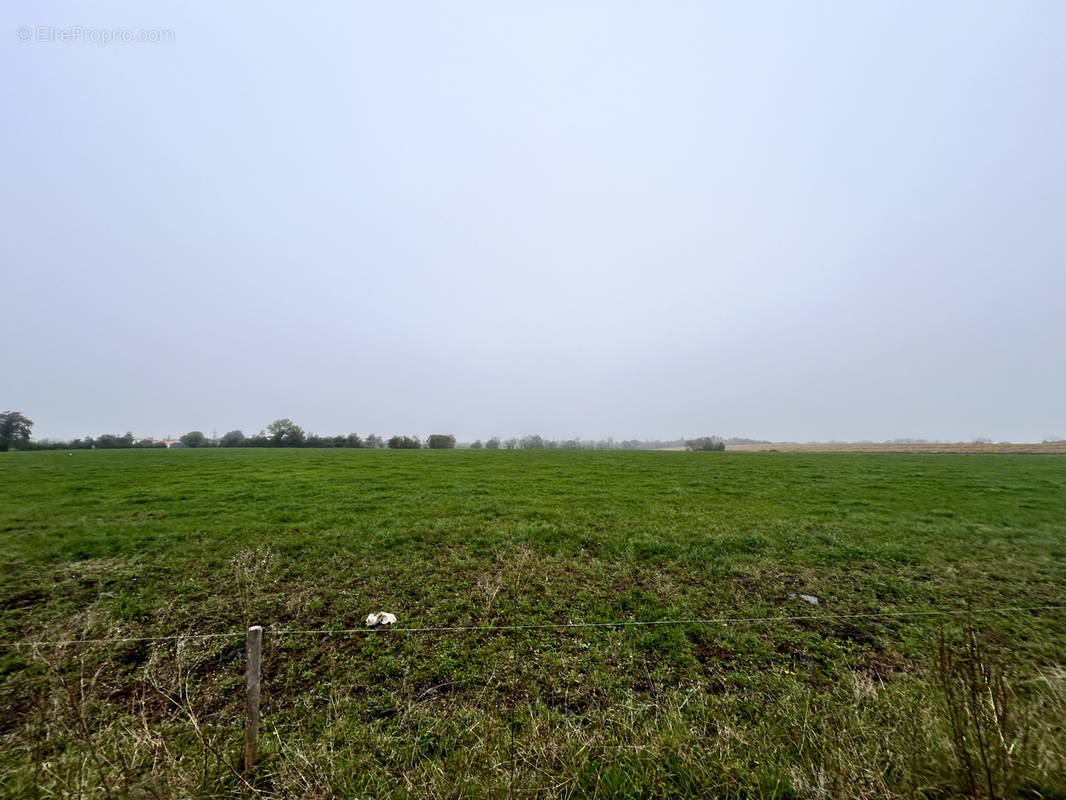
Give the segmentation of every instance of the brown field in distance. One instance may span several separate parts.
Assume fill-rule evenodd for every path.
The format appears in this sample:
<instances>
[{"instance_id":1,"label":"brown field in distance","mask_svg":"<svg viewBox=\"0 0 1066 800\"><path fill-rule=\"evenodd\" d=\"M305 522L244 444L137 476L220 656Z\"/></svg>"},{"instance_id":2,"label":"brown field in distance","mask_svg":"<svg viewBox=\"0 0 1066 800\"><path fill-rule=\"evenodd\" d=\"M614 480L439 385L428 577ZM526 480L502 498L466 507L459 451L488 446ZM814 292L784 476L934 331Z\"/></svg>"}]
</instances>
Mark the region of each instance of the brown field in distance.
<instances>
[{"instance_id":1,"label":"brown field in distance","mask_svg":"<svg viewBox=\"0 0 1066 800\"><path fill-rule=\"evenodd\" d=\"M917 443L880 443L868 442L852 443L848 442L810 443L781 442L783 443L731 445L727 443L726 452L794 452L815 453L819 452L834 453L951 453L996 454L1066 454L1066 442L1028 443L957 443L939 442Z\"/></svg>"}]
</instances>

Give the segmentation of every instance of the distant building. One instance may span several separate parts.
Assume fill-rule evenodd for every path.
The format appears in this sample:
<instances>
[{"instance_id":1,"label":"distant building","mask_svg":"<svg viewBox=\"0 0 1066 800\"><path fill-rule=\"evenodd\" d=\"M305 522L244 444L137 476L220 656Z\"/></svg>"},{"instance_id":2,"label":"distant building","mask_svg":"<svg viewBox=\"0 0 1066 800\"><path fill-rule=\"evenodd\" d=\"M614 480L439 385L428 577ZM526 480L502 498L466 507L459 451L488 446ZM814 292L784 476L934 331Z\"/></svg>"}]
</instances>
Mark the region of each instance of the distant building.
<instances>
[{"instance_id":1,"label":"distant building","mask_svg":"<svg viewBox=\"0 0 1066 800\"><path fill-rule=\"evenodd\" d=\"M166 445L167 449L177 449L184 448L187 446L179 440L163 440L164 444Z\"/></svg>"}]
</instances>

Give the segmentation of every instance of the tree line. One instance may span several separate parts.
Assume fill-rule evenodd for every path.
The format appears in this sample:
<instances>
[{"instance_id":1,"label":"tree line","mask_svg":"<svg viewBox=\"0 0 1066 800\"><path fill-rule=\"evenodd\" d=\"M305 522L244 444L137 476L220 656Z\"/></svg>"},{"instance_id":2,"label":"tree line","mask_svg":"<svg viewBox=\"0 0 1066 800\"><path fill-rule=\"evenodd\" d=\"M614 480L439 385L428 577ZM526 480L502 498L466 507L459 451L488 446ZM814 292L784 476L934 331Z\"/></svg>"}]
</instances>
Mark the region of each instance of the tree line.
<instances>
[{"instance_id":1,"label":"tree line","mask_svg":"<svg viewBox=\"0 0 1066 800\"><path fill-rule=\"evenodd\" d=\"M323 436L308 432L288 418L277 419L257 434L247 436L239 428L211 438L199 430L189 431L175 440L165 440L135 437L131 431L121 435L108 433L65 441L44 439L34 441L29 436L34 423L19 412L0 413L0 452L12 448L26 450L163 448L177 446L190 448L227 447L277 447L395 449L453 449L458 447L479 450L630 450L686 447L693 450L724 451L727 442L747 442L756 440L725 440L716 436L671 440L615 440L611 438L596 440L571 439L553 440L534 434L503 439L497 436L468 443L458 443L455 436L450 434L430 434L424 441L418 435L394 435L387 439L372 433L364 437L354 433L345 435Z\"/></svg>"},{"instance_id":2,"label":"tree line","mask_svg":"<svg viewBox=\"0 0 1066 800\"><path fill-rule=\"evenodd\" d=\"M700 437L696 439L656 440L640 440L636 439L616 440L610 437L597 440L572 439L558 440L545 439L539 435L528 435L520 438L514 437L502 440L498 437L493 437L485 441L476 440L467 446L472 449L545 450L648 450L686 447L693 450L725 450L726 440L716 436Z\"/></svg>"},{"instance_id":3,"label":"tree line","mask_svg":"<svg viewBox=\"0 0 1066 800\"><path fill-rule=\"evenodd\" d=\"M423 441L417 436L393 436L387 440L373 433L363 437L355 433L343 435L325 436L309 433L291 420L286 418L276 420L258 433L249 436L239 429L226 432L221 437L210 437L198 430L187 432L175 440L134 437L132 432L121 434L108 433L69 440L32 440L29 436L34 423L18 411L0 413L0 452L10 449L31 450L51 450L164 448L178 446L189 448L228 447L279 447L393 449L450 449L456 446L455 436L448 434L431 434Z\"/></svg>"}]
</instances>

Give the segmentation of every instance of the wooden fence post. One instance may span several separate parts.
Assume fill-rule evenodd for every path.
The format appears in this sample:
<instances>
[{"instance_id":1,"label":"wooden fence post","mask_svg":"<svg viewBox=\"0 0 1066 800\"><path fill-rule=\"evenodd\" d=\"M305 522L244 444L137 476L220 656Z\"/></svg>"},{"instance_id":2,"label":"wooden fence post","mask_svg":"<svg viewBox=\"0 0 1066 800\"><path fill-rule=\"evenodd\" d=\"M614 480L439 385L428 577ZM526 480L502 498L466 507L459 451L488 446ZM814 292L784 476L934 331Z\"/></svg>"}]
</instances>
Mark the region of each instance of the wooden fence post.
<instances>
[{"instance_id":1,"label":"wooden fence post","mask_svg":"<svg viewBox=\"0 0 1066 800\"><path fill-rule=\"evenodd\" d=\"M245 724L245 760L244 764L246 778L250 775L256 759L260 704L260 676L263 627L257 625L248 628L246 637L247 653L246 719Z\"/></svg>"}]
</instances>

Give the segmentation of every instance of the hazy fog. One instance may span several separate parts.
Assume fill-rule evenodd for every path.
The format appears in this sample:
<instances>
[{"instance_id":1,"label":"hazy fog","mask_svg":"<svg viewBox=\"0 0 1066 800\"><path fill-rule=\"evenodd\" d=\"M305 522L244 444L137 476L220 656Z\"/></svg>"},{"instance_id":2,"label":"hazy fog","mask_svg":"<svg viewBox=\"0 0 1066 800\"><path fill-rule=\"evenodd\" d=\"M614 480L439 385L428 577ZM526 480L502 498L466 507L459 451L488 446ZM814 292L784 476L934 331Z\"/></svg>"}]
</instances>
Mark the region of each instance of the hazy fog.
<instances>
[{"instance_id":1,"label":"hazy fog","mask_svg":"<svg viewBox=\"0 0 1066 800\"><path fill-rule=\"evenodd\" d=\"M241 428L250 433L283 415L318 433L430 433L663 438L711 433L797 440L905 437L1037 440L1066 428L1066 3L404 3L4 4L0 51L2 275L0 408L26 412L38 438L131 431L148 436ZM36 27L173 31L170 42L38 41Z\"/></svg>"}]
</instances>

